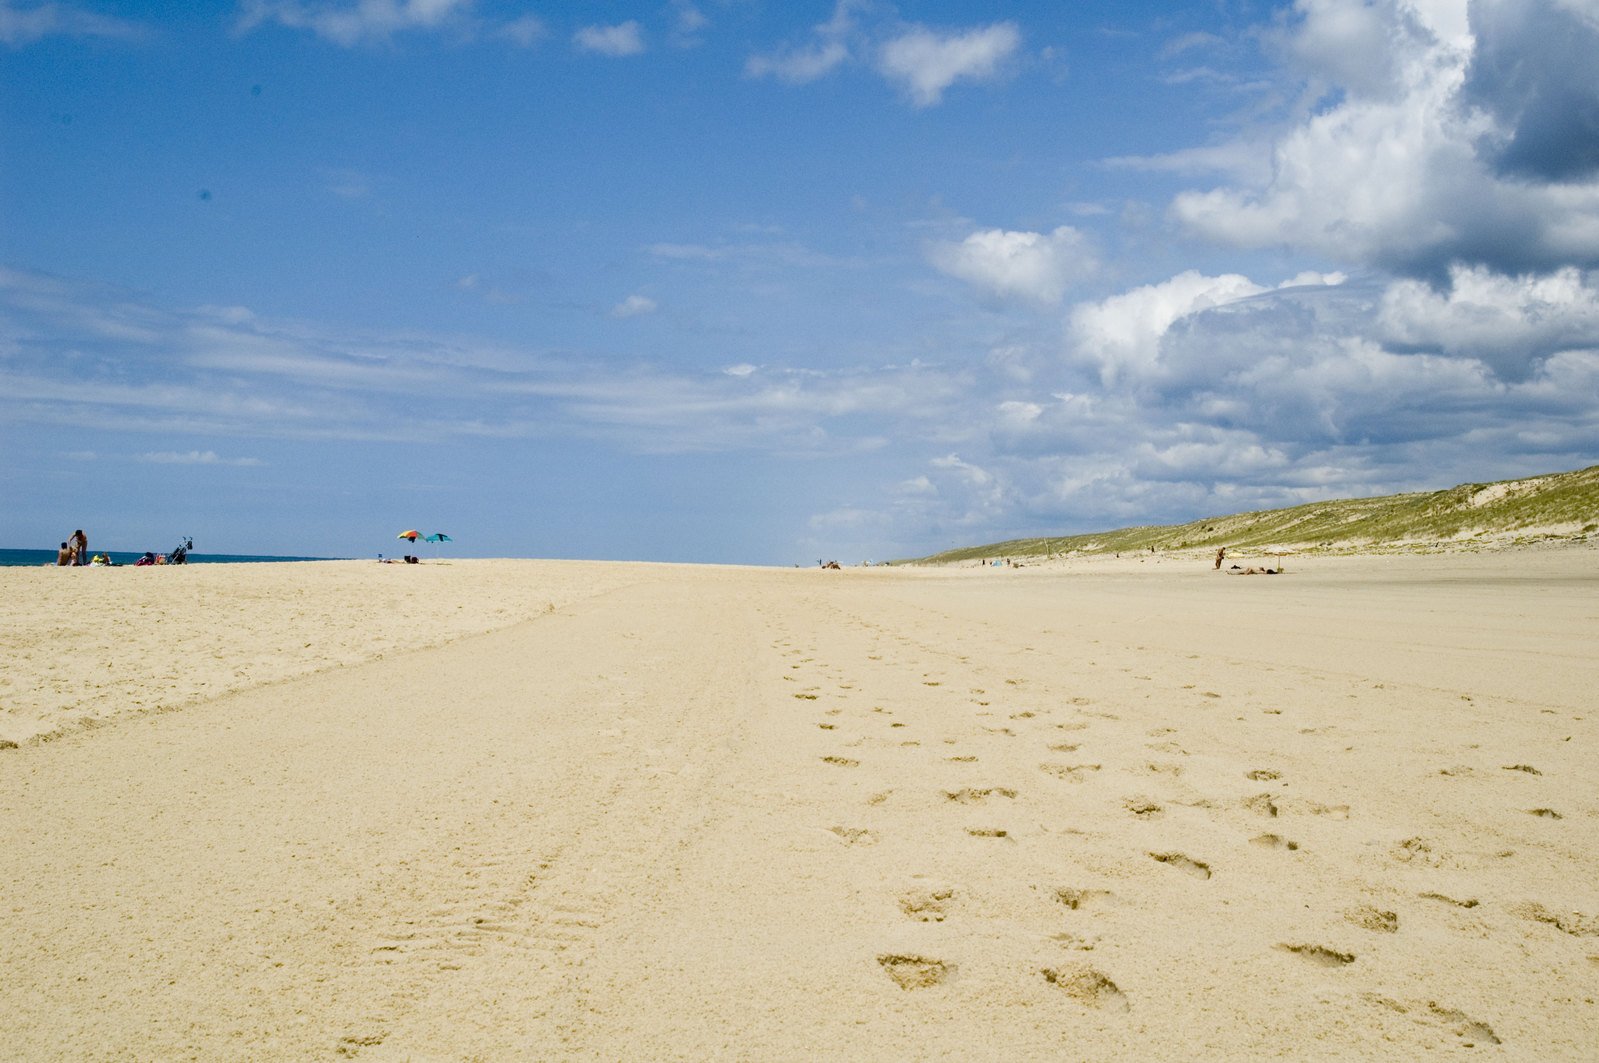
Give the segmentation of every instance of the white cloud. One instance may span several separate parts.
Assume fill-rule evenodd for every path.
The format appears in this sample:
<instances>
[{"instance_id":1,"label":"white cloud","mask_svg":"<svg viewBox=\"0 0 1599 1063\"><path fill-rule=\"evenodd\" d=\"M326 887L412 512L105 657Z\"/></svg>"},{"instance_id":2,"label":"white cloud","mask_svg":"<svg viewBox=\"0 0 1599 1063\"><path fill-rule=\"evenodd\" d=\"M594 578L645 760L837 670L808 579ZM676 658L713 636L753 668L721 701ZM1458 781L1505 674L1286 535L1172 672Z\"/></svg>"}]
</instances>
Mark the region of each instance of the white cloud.
<instances>
[{"instance_id":1,"label":"white cloud","mask_svg":"<svg viewBox=\"0 0 1599 1063\"><path fill-rule=\"evenodd\" d=\"M1349 263L1438 280L1455 264L1482 265L1502 273L1540 272L1599 263L1599 150L1591 147L1593 122L1599 121L1599 77L1591 74L1599 32L1568 19L1558 34L1533 32L1521 21L1489 18L1505 12L1548 13L1552 0L1478 3L1468 9L1467 0L1302 0L1280 50L1303 77L1314 105L1284 128L1260 158L1269 161L1269 177L1250 181L1234 166L1236 184L1181 193L1172 202L1172 215L1194 235L1243 248L1281 246L1312 251ZM1560 71L1557 106L1545 81L1490 76L1472 58L1491 47L1497 70L1534 71L1548 65Z\"/></svg>"},{"instance_id":2,"label":"white cloud","mask_svg":"<svg viewBox=\"0 0 1599 1063\"><path fill-rule=\"evenodd\" d=\"M726 375L739 378L743 378L748 377L757 372L759 367L748 363L740 363L723 368L722 372Z\"/></svg>"},{"instance_id":3,"label":"white cloud","mask_svg":"<svg viewBox=\"0 0 1599 1063\"><path fill-rule=\"evenodd\" d=\"M805 84L822 78L845 63L852 56L848 42L856 30L852 12L856 4L853 0L838 0L830 21L814 26L810 43L765 55L750 56L745 62L745 75L753 78L772 77L790 84Z\"/></svg>"},{"instance_id":4,"label":"white cloud","mask_svg":"<svg viewBox=\"0 0 1599 1063\"><path fill-rule=\"evenodd\" d=\"M840 41L823 41L809 47L770 56L751 56L746 60L745 71L747 76L757 78L770 76L790 84L803 84L820 79L844 63L849 57L849 49Z\"/></svg>"},{"instance_id":5,"label":"white cloud","mask_svg":"<svg viewBox=\"0 0 1599 1063\"><path fill-rule=\"evenodd\" d=\"M885 77L901 86L917 107L929 107L941 102L944 91L960 80L986 80L997 76L1005 63L1017 50L1021 42L1021 33L1014 23L1005 22L963 32L942 34L922 26L914 27L884 44L878 54L878 69Z\"/></svg>"},{"instance_id":6,"label":"white cloud","mask_svg":"<svg viewBox=\"0 0 1599 1063\"><path fill-rule=\"evenodd\" d=\"M1503 276L1478 267L1452 269L1449 288L1442 292L1418 281L1402 280L1391 284L1383 294L1378 323L1387 342L1405 348L1422 349L1475 358L1492 366L1503 375L1523 378L1537 358L1562 349L1586 348L1599 349L1599 277L1585 275L1571 267L1545 275Z\"/></svg>"},{"instance_id":7,"label":"white cloud","mask_svg":"<svg viewBox=\"0 0 1599 1063\"><path fill-rule=\"evenodd\" d=\"M1162 283L1142 286L1100 301L1075 306L1069 318L1069 342L1080 356L1098 364L1102 379L1110 384L1129 372L1136 373L1150 369L1157 361L1160 341L1176 321L1196 312L1243 299L1268 290L1238 274L1208 277L1190 269Z\"/></svg>"},{"instance_id":8,"label":"white cloud","mask_svg":"<svg viewBox=\"0 0 1599 1063\"><path fill-rule=\"evenodd\" d=\"M274 23L289 28L308 30L326 39L345 46L386 41L398 32L434 30L453 25L468 26L471 0L358 0L353 4L318 2L314 0L245 0L241 7L237 28L240 33L249 32L267 23Z\"/></svg>"},{"instance_id":9,"label":"white cloud","mask_svg":"<svg viewBox=\"0 0 1599 1063\"><path fill-rule=\"evenodd\" d=\"M635 20L629 20L616 25L583 27L574 34L574 43L579 50L610 57L626 57L641 54L646 50L641 24Z\"/></svg>"},{"instance_id":10,"label":"white cloud","mask_svg":"<svg viewBox=\"0 0 1599 1063\"><path fill-rule=\"evenodd\" d=\"M548 36L548 29L542 20L532 15L526 15L506 23L498 28L497 35L524 47L531 47Z\"/></svg>"},{"instance_id":11,"label":"white cloud","mask_svg":"<svg viewBox=\"0 0 1599 1063\"><path fill-rule=\"evenodd\" d=\"M1069 284L1093 273L1098 264L1085 236L1073 227L1061 226L1047 234L992 229L974 232L958 243L942 242L929 246L928 257L937 269L1001 298L1019 297L1048 305L1059 301Z\"/></svg>"},{"instance_id":12,"label":"white cloud","mask_svg":"<svg viewBox=\"0 0 1599 1063\"><path fill-rule=\"evenodd\" d=\"M628 318L651 314L657 310L658 306L655 300L639 294L632 294L611 309L610 315L615 318Z\"/></svg>"},{"instance_id":13,"label":"white cloud","mask_svg":"<svg viewBox=\"0 0 1599 1063\"><path fill-rule=\"evenodd\" d=\"M20 7L5 0L0 0L0 42L15 48L52 36L87 37L131 40L146 36L146 30L141 24L92 12L73 4L49 2Z\"/></svg>"},{"instance_id":14,"label":"white cloud","mask_svg":"<svg viewBox=\"0 0 1599 1063\"><path fill-rule=\"evenodd\" d=\"M213 451L204 451L193 450L185 452L164 451L141 453L136 459L141 462L156 464L200 465L218 465L247 467L262 466L263 462L255 458L244 458L224 459Z\"/></svg>"}]
</instances>

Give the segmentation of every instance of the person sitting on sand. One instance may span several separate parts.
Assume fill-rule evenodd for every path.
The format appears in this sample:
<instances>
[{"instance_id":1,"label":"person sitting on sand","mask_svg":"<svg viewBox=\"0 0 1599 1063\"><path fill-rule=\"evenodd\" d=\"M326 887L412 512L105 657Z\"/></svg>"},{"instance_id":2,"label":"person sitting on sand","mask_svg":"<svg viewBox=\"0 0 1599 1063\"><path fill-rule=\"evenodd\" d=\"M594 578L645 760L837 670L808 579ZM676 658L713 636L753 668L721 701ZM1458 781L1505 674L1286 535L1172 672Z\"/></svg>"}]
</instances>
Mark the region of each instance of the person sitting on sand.
<instances>
[{"instance_id":1,"label":"person sitting on sand","mask_svg":"<svg viewBox=\"0 0 1599 1063\"><path fill-rule=\"evenodd\" d=\"M72 566L75 560L75 555L73 547L69 545L69 542L64 541L60 543L56 565L59 567Z\"/></svg>"}]
</instances>

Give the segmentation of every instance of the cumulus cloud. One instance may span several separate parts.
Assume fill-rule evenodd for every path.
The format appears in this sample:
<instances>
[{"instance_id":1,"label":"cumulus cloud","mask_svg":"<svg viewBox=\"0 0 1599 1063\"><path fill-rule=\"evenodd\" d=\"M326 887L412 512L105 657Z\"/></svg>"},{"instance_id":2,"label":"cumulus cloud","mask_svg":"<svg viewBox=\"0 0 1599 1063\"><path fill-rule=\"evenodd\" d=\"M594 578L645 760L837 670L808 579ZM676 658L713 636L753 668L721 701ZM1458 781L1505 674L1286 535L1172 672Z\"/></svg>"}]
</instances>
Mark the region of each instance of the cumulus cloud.
<instances>
[{"instance_id":1,"label":"cumulus cloud","mask_svg":"<svg viewBox=\"0 0 1599 1063\"><path fill-rule=\"evenodd\" d=\"M21 6L0 0L0 42L15 48L52 36L87 37L114 39L136 39L145 35L145 28L139 23L91 12L73 4L50 2Z\"/></svg>"},{"instance_id":2,"label":"cumulus cloud","mask_svg":"<svg viewBox=\"0 0 1599 1063\"><path fill-rule=\"evenodd\" d=\"M1503 276L1477 267L1455 267L1446 291L1412 280L1395 281L1383 294L1378 322L1384 340L1398 349L1429 350L1479 359L1504 377L1523 378L1540 358L1565 349L1599 349L1599 278L1569 267L1546 275Z\"/></svg>"},{"instance_id":3,"label":"cumulus cloud","mask_svg":"<svg viewBox=\"0 0 1599 1063\"><path fill-rule=\"evenodd\" d=\"M1159 358L1162 340L1176 322L1195 314L1242 300L1270 290L1239 274L1206 276L1190 269L1161 283L1142 286L1096 302L1079 304L1071 312L1068 324L1068 343L1079 357L1097 366L1102 380L1111 384L1123 377L1151 372ZM1342 284L1345 279L1341 274L1303 273L1282 283L1279 288Z\"/></svg>"},{"instance_id":4,"label":"cumulus cloud","mask_svg":"<svg viewBox=\"0 0 1599 1063\"><path fill-rule=\"evenodd\" d=\"M1048 234L997 229L976 231L959 242L943 242L930 245L927 255L934 266L942 272L965 281L999 298L1021 298L1044 304L1058 303L1070 283L1092 274L1098 264L1086 236L1070 226L1060 226Z\"/></svg>"},{"instance_id":5,"label":"cumulus cloud","mask_svg":"<svg viewBox=\"0 0 1599 1063\"><path fill-rule=\"evenodd\" d=\"M1578 181L1599 175L1599 34L1599 6L1574 0L1474 0L1471 11L1476 43L1464 88L1465 100L1489 110L1497 120L1496 129L1484 147L1500 174L1546 181Z\"/></svg>"},{"instance_id":6,"label":"cumulus cloud","mask_svg":"<svg viewBox=\"0 0 1599 1063\"><path fill-rule=\"evenodd\" d=\"M957 81L968 80L980 81L996 77L1021 44L1021 33L1014 23L1004 22L962 32L943 33L921 26L913 27L883 45L878 54L878 69L887 78L901 87L917 107L929 107L941 102L943 93Z\"/></svg>"},{"instance_id":7,"label":"cumulus cloud","mask_svg":"<svg viewBox=\"0 0 1599 1063\"><path fill-rule=\"evenodd\" d=\"M1344 262L1440 281L1454 264L1482 266L1501 273L1546 272L1569 265L1587 268L1599 263L1599 181L1592 180L1596 142L1590 124L1599 111L1590 55L1593 27L1574 0L1477 1L1468 8L1466 0L1300 0L1281 50L1308 87L1315 105L1284 128L1271 145L1269 179L1181 193L1172 201L1172 216L1190 232L1218 243L1244 247L1280 246L1317 252ZM1569 30L1559 41L1545 38L1551 22Z\"/></svg>"},{"instance_id":8,"label":"cumulus cloud","mask_svg":"<svg viewBox=\"0 0 1599 1063\"><path fill-rule=\"evenodd\" d=\"M574 34L574 44L581 51L612 57L627 57L641 54L646 50L641 23L635 20L629 20L616 25L583 27Z\"/></svg>"}]
</instances>

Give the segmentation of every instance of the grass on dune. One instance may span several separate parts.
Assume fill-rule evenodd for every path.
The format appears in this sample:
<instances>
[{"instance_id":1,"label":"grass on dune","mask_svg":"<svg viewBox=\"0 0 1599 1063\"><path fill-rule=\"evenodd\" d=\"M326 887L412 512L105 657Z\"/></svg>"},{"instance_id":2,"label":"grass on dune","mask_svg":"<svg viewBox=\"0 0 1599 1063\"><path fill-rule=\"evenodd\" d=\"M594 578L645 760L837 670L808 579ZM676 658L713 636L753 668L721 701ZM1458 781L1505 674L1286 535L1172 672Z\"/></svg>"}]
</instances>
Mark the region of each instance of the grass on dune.
<instances>
[{"instance_id":1,"label":"grass on dune","mask_svg":"<svg viewBox=\"0 0 1599 1063\"><path fill-rule=\"evenodd\" d=\"M982 558L1023 557L1178 549L1274 547L1334 551L1452 543L1463 544L1558 538L1582 539L1599 531L1599 465L1580 470L1494 483L1470 483L1439 491L1310 503L1288 508L1203 518L1183 524L1133 527L1101 533L1021 539L956 549L917 559L918 563L948 563Z\"/></svg>"}]
</instances>

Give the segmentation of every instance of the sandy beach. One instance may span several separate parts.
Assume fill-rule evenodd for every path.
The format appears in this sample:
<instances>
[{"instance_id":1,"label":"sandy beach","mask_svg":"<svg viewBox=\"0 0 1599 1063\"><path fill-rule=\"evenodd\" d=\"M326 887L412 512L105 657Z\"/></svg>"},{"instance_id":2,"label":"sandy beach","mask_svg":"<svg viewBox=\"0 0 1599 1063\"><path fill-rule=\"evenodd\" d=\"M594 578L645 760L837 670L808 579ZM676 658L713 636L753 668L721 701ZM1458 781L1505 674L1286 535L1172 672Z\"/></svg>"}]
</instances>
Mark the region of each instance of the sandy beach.
<instances>
[{"instance_id":1,"label":"sandy beach","mask_svg":"<svg viewBox=\"0 0 1599 1063\"><path fill-rule=\"evenodd\" d=\"M782 569L531 561L349 562L110 570L0 569L0 1059L50 1059L1501 1059L1593 1060L1599 1044L1599 549L1580 547L1473 554L1292 559L1284 576L1228 578L1200 557L1097 560L1013 569Z\"/></svg>"}]
</instances>

